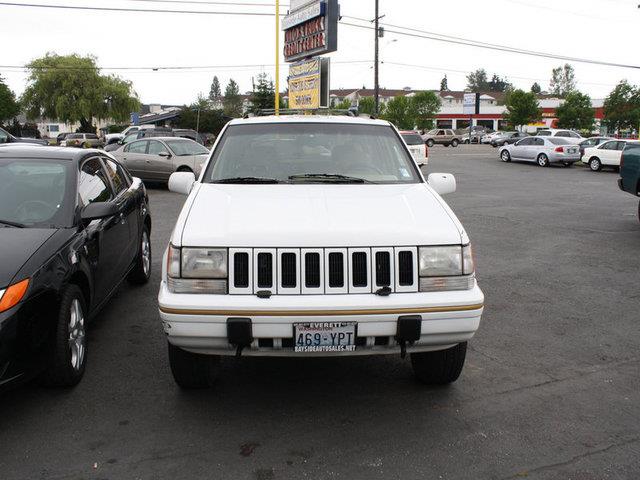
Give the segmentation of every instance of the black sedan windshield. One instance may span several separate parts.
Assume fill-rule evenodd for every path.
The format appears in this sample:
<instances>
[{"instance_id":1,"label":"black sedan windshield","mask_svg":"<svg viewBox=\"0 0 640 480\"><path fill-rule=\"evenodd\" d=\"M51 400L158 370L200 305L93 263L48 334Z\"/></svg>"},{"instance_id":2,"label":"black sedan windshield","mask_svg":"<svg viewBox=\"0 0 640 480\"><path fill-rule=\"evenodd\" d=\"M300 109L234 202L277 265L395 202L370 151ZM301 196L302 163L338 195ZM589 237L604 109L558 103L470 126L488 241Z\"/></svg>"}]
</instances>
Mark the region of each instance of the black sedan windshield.
<instances>
[{"instance_id":1,"label":"black sedan windshield","mask_svg":"<svg viewBox=\"0 0 640 480\"><path fill-rule=\"evenodd\" d=\"M71 213L74 207L72 168L72 162L63 160L46 160L16 159L0 158L0 227L25 227L54 228L69 227L72 222L72 217Z\"/></svg>"},{"instance_id":2,"label":"black sedan windshield","mask_svg":"<svg viewBox=\"0 0 640 480\"><path fill-rule=\"evenodd\" d=\"M265 124L233 125L226 130L217 147L204 178L205 182L240 183L267 181L271 183L348 183L352 182L388 184L399 183L416 183L420 181L414 165L399 137L390 126L329 123L272 123Z\"/></svg>"}]
</instances>

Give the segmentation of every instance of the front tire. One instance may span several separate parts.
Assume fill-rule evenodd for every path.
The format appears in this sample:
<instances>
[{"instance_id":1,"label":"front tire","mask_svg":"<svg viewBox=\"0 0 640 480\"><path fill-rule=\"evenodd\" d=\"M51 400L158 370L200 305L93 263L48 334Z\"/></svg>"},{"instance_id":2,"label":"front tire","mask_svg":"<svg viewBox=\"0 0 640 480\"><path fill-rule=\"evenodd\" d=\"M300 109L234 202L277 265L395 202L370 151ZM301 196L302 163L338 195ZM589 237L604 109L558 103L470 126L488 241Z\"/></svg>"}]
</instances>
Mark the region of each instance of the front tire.
<instances>
[{"instance_id":1,"label":"front tire","mask_svg":"<svg viewBox=\"0 0 640 480\"><path fill-rule=\"evenodd\" d=\"M540 154L537 158L537 162L539 166L544 167L548 167L550 164L548 157L544 154Z\"/></svg>"},{"instance_id":2,"label":"front tire","mask_svg":"<svg viewBox=\"0 0 640 480\"><path fill-rule=\"evenodd\" d=\"M128 277L129 283L140 285L147 283L151 274L151 266L152 258L150 237L148 225L144 225L142 233L135 264Z\"/></svg>"},{"instance_id":3,"label":"front tire","mask_svg":"<svg viewBox=\"0 0 640 480\"><path fill-rule=\"evenodd\" d=\"M216 380L220 360L219 356L195 354L187 351L168 343L169 362L175 382L183 389L189 389L208 388L212 387Z\"/></svg>"},{"instance_id":4,"label":"front tire","mask_svg":"<svg viewBox=\"0 0 640 480\"><path fill-rule=\"evenodd\" d=\"M85 369L87 357L86 326L86 305L84 297L79 287L73 284L66 287L63 291L58 312L57 324L52 342L47 368L41 378L43 384L53 387L72 387L79 383L83 376Z\"/></svg>"},{"instance_id":5,"label":"front tire","mask_svg":"<svg viewBox=\"0 0 640 480\"><path fill-rule=\"evenodd\" d=\"M505 150L501 153L500 157L503 162L511 162L511 160L510 153L506 150Z\"/></svg>"},{"instance_id":6,"label":"front tire","mask_svg":"<svg viewBox=\"0 0 640 480\"><path fill-rule=\"evenodd\" d=\"M435 143L432 139L428 139L426 143L428 147L433 147Z\"/></svg>"},{"instance_id":7,"label":"front tire","mask_svg":"<svg viewBox=\"0 0 640 480\"><path fill-rule=\"evenodd\" d=\"M589 166L590 170L596 172L601 171L602 167L602 164L599 158L595 157L594 157L589 160Z\"/></svg>"},{"instance_id":8,"label":"front tire","mask_svg":"<svg viewBox=\"0 0 640 480\"><path fill-rule=\"evenodd\" d=\"M463 368L466 356L467 341L445 350L416 353L411 353L411 361L415 377L422 383L428 385L444 385L449 384L457 380Z\"/></svg>"}]
</instances>

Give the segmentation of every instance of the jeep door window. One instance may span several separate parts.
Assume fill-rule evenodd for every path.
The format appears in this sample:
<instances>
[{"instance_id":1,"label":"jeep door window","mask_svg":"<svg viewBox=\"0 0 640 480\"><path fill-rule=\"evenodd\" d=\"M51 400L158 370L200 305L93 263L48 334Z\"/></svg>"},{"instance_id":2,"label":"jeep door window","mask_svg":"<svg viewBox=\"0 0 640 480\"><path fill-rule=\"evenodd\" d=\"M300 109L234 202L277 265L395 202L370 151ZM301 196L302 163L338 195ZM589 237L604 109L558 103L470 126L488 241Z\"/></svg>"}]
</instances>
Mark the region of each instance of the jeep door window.
<instances>
[{"instance_id":1,"label":"jeep door window","mask_svg":"<svg viewBox=\"0 0 640 480\"><path fill-rule=\"evenodd\" d=\"M40 160L1 158L0 163L0 216L0 228L10 226L46 228L60 228L69 227L72 222L72 211L75 206L74 195L72 164L69 160Z\"/></svg>"},{"instance_id":2,"label":"jeep door window","mask_svg":"<svg viewBox=\"0 0 640 480\"><path fill-rule=\"evenodd\" d=\"M410 155L395 130L389 126L328 123L274 123L266 124L233 125L228 128L219 142L204 177L204 182L217 183L234 183L234 178L267 183L283 183L308 181L312 183L327 182L349 182L390 184L399 183L417 183L421 182Z\"/></svg>"}]
</instances>

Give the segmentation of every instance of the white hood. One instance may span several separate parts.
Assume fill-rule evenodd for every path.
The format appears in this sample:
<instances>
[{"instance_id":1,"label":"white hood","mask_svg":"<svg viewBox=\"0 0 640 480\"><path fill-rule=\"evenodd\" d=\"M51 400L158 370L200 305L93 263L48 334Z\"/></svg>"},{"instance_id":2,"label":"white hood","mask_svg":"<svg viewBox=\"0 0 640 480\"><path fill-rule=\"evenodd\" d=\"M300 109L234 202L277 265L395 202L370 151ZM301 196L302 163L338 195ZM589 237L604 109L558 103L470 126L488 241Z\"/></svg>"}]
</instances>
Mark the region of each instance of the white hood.
<instances>
[{"instance_id":1,"label":"white hood","mask_svg":"<svg viewBox=\"0 0 640 480\"><path fill-rule=\"evenodd\" d=\"M178 246L261 247L345 247L368 246L398 246L458 244L466 237L459 222L443 201L424 184L394 185L338 185L316 184L278 185L245 185L197 184L180 217L171 242Z\"/></svg>"}]
</instances>

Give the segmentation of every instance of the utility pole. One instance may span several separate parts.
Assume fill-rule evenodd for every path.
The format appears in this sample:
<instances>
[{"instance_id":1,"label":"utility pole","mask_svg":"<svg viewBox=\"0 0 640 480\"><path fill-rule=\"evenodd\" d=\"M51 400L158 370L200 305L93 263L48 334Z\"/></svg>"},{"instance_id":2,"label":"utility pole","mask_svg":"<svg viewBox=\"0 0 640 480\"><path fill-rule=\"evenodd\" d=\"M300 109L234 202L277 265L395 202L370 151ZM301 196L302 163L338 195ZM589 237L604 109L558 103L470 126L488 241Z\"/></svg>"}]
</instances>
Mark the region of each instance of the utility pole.
<instances>
[{"instance_id":1,"label":"utility pole","mask_svg":"<svg viewBox=\"0 0 640 480\"><path fill-rule=\"evenodd\" d=\"M276 39L275 66L275 115L279 117L280 111L279 107L280 99L280 91L279 93L280 85L279 79L280 69L280 25L279 4L279 0L276 0L275 5L276 13L275 17Z\"/></svg>"},{"instance_id":2,"label":"utility pole","mask_svg":"<svg viewBox=\"0 0 640 480\"><path fill-rule=\"evenodd\" d=\"M375 0L375 17L374 22L375 26L374 30L375 34L375 43L374 66L374 91L375 111L376 117L379 113L379 0Z\"/></svg>"}]
</instances>

